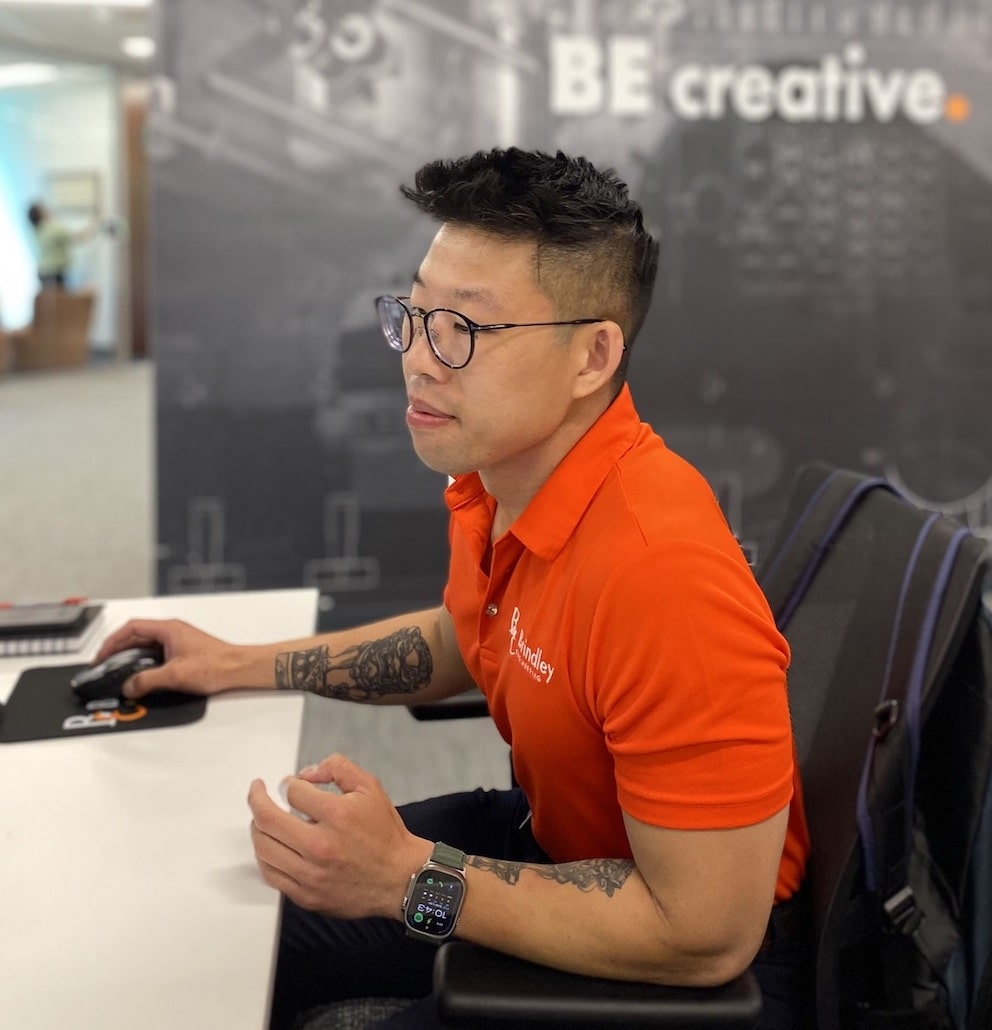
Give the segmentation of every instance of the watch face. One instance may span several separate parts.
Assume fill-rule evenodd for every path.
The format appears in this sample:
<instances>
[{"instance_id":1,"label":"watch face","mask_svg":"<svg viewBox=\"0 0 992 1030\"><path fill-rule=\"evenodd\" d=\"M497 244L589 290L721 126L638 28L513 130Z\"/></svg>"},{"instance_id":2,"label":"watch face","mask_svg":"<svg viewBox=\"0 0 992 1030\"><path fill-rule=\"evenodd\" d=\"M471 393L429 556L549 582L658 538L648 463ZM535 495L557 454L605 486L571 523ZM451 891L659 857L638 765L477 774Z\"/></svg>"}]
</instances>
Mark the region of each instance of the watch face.
<instances>
[{"instance_id":1,"label":"watch face","mask_svg":"<svg viewBox=\"0 0 992 1030\"><path fill-rule=\"evenodd\" d=\"M426 934L437 937L448 936L453 930L465 888L461 879L454 875L432 869L421 871L414 883L406 909L405 919L408 927Z\"/></svg>"}]
</instances>

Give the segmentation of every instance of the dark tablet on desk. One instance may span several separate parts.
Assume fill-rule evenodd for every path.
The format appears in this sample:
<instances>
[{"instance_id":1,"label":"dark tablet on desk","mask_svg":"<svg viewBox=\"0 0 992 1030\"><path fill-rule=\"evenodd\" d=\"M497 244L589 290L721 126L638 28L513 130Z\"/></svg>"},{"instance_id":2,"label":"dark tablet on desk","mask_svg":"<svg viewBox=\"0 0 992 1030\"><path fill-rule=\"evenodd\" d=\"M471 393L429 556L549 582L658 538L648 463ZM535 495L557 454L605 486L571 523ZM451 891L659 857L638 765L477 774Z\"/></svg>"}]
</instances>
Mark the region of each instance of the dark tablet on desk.
<instances>
[{"instance_id":1,"label":"dark tablet on desk","mask_svg":"<svg viewBox=\"0 0 992 1030\"><path fill-rule=\"evenodd\" d=\"M18 636L40 634L64 633L70 634L83 627L87 619L87 610L85 606L60 603L46 604L17 605L0 609L0 636Z\"/></svg>"},{"instance_id":2,"label":"dark tablet on desk","mask_svg":"<svg viewBox=\"0 0 992 1030\"><path fill-rule=\"evenodd\" d=\"M83 703L70 688L69 679L86 665L75 665L32 667L22 672L0 716L0 743L22 742L54 738L80 738L97 734L118 733L185 725L195 722L204 715L207 701L204 697L170 691L158 691L134 703L108 702Z\"/></svg>"}]
</instances>

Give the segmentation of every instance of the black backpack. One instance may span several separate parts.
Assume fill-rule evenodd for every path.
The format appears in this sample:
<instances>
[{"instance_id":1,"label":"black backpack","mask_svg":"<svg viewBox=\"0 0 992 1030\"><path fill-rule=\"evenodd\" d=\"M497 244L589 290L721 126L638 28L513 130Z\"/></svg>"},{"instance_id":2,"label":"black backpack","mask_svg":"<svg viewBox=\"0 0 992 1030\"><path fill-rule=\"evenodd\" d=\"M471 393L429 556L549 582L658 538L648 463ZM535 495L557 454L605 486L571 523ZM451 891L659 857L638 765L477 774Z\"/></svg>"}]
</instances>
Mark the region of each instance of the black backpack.
<instances>
[{"instance_id":1,"label":"black backpack","mask_svg":"<svg viewBox=\"0 0 992 1030\"><path fill-rule=\"evenodd\" d=\"M757 572L780 627L794 647L789 693L812 845L806 884L816 933L815 993L818 1030L947 1028L975 1030L992 1026L992 622L981 598L986 564L986 545L954 520L916 507L885 480L817 463L801 468L779 534Z\"/></svg>"}]
</instances>

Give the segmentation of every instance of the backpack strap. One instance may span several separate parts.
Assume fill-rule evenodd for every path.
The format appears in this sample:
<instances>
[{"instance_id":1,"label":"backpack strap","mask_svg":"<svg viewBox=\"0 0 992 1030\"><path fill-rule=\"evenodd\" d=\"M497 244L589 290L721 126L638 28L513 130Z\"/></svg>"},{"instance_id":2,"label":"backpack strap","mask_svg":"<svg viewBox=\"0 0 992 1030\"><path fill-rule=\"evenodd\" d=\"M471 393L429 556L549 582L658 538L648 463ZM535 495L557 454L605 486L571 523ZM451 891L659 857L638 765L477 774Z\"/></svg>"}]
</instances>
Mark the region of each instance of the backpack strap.
<instances>
[{"instance_id":1,"label":"backpack strap","mask_svg":"<svg viewBox=\"0 0 992 1030\"><path fill-rule=\"evenodd\" d=\"M896 1006L922 1005L920 981L930 982L939 993L927 1002L938 1007L945 1003L941 974L960 936L959 917L955 902L930 863L926 829L917 822L917 791L924 727L945 681L952 660L977 609L981 585L982 547L968 529L933 513L922 524L906 566L876 715L876 724L866 752L858 792L856 812L866 890L878 899L881 931L878 941L885 996Z\"/></svg>"},{"instance_id":2,"label":"backpack strap","mask_svg":"<svg viewBox=\"0 0 992 1030\"><path fill-rule=\"evenodd\" d=\"M857 820L865 861L865 885L872 893L882 890L884 880L895 881L895 890L886 893L884 908L896 926L911 920L911 893L905 894L905 869L913 828L913 807L920 750L924 683L940 610L962 542L971 533L962 526L951 535L933 580L919 583L916 576L923 548L940 516L934 512L922 525L905 570L879 701L875 710L876 722L864 761L857 802ZM882 844L898 857L892 862L879 849L879 838L869 810L869 787L876 750L900 718L905 718L908 753L904 780L902 832L893 840L894 825L887 826ZM908 678L893 682L893 659L900 644L911 648L912 660ZM908 610L912 607L910 594L913 588L927 592L927 597L916 599L922 617L917 621Z\"/></svg>"},{"instance_id":3,"label":"backpack strap","mask_svg":"<svg viewBox=\"0 0 992 1030\"><path fill-rule=\"evenodd\" d=\"M865 495L876 488L899 493L890 482L880 477L870 477L816 462L803 466L798 475L792 502L783 522L785 533L771 548L769 561L757 575L774 614L778 628L784 632L836 536Z\"/></svg>"}]
</instances>

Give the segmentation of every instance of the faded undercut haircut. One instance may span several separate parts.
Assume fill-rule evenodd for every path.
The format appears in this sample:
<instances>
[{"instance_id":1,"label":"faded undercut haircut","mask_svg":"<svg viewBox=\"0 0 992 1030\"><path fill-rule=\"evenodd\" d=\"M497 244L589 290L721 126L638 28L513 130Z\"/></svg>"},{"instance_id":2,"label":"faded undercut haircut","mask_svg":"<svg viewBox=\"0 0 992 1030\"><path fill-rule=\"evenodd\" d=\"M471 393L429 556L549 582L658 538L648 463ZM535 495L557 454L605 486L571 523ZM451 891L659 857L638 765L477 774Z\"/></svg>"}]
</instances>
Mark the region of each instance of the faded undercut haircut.
<instances>
[{"instance_id":1,"label":"faded undercut haircut","mask_svg":"<svg viewBox=\"0 0 992 1030\"><path fill-rule=\"evenodd\" d=\"M627 186L612 169L599 170L585 158L512 148L483 151L453 160L435 160L416 172L414 187L400 186L402 194L439 222L479 230L507 240L536 242L535 279L539 289L554 302L559 319L604 318L619 324L627 346L615 379L618 388L625 378L631 347L649 309L658 265L658 243L644 227L642 208L629 197Z\"/></svg>"}]
</instances>

